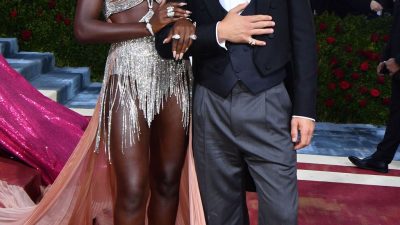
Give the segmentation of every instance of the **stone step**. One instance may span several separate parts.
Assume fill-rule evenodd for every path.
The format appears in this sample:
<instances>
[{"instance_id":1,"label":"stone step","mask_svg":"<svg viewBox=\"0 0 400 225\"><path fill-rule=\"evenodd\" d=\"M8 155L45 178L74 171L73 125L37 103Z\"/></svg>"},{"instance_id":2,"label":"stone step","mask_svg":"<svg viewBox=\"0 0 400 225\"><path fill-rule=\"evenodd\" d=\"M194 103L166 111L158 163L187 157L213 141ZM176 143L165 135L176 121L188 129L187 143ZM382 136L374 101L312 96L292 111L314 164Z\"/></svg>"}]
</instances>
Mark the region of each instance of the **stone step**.
<instances>
[{"instance_id":1,"label":"stone step","mask_svg":"<svg viewBox=\"0 0 400 225\"><path fill-rule=\"evenodd\" d=\"M4 54L6 50L6 44L2 42L0 42L0 54L3 55L4 55Z\"/></svg>"},{"instance_id":2,"label":"stone step","mask_svg":"<svg viewBox=\"0 0 400 225\"><path fill-rule=\"evenodd\" d=\"M88 87L78 94L68 102L64 105L70 108L91 109L95 108L95 106L97 102L99 94L101 90L102 83L93 83Z\"/></svg>"},{"instance_id":3,"label":"stone step","mask_svg":"<svg viewBox=\"0 0 400 225\"><path fill-rule=\"evenodd\" d=\"M3 45L1 53L3 55L6 57L11 56L17 53L18 53L19 50L17 38L0 38L0 43Z\"/></svg>"},{"instance_id":4,"label":"stone step","mask_svg":"<svg viewBox=\"0 0 400 225\"><path fill-rule=\"evenodd\" d=\"M27 52L19 52L17 53L12 55L6 58L10 59L14 59L19 60L19 59L31 61L36 62L41 65L41 73L45 73L49 72L55 68L55 58L53 54L51 53L28 52Z\"/></svg>"},{"instance_id":5,"label":"stone step","mask_svg":"<svg viewBox=\"0 0 400 225\"><path fill-rule=\"evenodd\" d=\"M6 58L6 59L11 66L17 71L25 77L25 79L29 80L33 80L33 79L41 74L42 70L42 64L35 60L20 59L16 59Z\"/></svg>"},{"instance_id":6,"label":"stone step","mask_svg":"<svg viewBox=\"0 0 400 225\"><path fill-rule=\"evenodd\" d=\"M43 91L44 90L55 90L57 93L57 102L64 104L77 95L82 89L82 75L78 73L67 73L61 72L53 71L46 74L40 75L38 77L31 81L31 84L39 90Z\"/></svg>"},{"instance_id":7,"label":"stone step","mask_svg":"<svg viewBox=\"0 0 400 225\"><path fill-rule=\"evenodd\" d=\"M81 74L82 78L81 83L82 88L86 88L90 86L92 84L91 81L90 77L91 75L90 68L88 67L61 67L63 68L58 68L54 69L54 71L62 73L68 73L77 74Z\"/></svg>"}]
</instances>

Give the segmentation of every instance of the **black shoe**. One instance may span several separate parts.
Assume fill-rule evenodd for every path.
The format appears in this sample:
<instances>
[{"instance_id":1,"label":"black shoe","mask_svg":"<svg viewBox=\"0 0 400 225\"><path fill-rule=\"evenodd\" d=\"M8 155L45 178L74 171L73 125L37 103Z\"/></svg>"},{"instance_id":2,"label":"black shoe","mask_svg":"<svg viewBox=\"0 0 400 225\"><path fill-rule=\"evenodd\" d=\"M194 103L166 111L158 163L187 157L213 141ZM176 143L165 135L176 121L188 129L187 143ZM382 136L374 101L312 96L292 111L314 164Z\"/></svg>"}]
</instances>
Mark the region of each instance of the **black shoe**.
<instances>
[{"instance_id":1,"label":"black shoe","mask_svg":"<svg viewBox=\"0 0 400 225\"><path fill-rule=\"evenodd\" d=\"M375 159L370 156L366 158L362 159L359 158L354 156L349 156L348 159L356 166L363 169L372 170L378 172L384 173L388 173L388 164L386 163Z\"/></svg>"}]
</instances>

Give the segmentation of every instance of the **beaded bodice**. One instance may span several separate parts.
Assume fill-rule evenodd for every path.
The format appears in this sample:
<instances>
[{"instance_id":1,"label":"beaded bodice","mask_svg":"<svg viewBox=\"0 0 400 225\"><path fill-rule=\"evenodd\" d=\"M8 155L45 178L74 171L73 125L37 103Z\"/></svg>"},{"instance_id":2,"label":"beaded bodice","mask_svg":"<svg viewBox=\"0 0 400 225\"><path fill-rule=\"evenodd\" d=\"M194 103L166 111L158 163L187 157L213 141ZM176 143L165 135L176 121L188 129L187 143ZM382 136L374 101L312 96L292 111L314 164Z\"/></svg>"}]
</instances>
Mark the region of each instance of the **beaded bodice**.
<instances>
[{"instance_id":1,"label":"beaded bodice","mask_svg":"<svg viewBox=\"0 0 400 225\"><path fill-rule=\"evenodd\" d=\"M104 11L105 17L107 18L113 14L127 10L140 4L146 0L105 0ZM162 0L155 0L157 3L161 3Z\"/></svg>"}]
</instances>

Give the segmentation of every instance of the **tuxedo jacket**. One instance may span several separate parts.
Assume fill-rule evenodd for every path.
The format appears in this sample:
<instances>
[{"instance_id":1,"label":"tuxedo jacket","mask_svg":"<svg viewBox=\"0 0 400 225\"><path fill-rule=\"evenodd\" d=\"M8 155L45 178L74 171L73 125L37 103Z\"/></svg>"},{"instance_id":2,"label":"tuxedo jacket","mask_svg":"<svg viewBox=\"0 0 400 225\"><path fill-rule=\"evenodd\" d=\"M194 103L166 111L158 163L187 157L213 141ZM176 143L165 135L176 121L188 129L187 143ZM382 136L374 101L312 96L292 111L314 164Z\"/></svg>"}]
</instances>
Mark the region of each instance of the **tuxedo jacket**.
<instances>
[{"instance_id":1,"label":"tuxedo jacket","mask_svg":"<svg viewBox=\"0 0 400 225\"><path fill-rule=\"evenodd\" d=\"M257 76L262 76L267 79L283 68L286 68L290 72L282 74L289 80L289 91L292 95L293 111L293 115L315 118L316 114L317 61L316 46L316 39L311 8L308 0L254 0L256 5L256 14L271 15L276 24L274 28L274 33L269 35L254 36L255 39L263 40L267 42L267 46L257 46L253 47L253 57L254 63L258 71ZM187 0L187 6L188 10L192 11L191 19L196 22L197 26L196 31L197 39L193 44L188 52L193 56L193 70L196 82L201 84L204 82L212 82L213 77L223 73L230 60L229 52L220 46L216 39L216 25L218 21L222 21L228 12L220 5L219 0ZM162 44L162 41L167 35L170 29L167 27L156 36L156 46L160 55L165 58L172 58L170 46ZM231 43L227 43L228 48ZM280 78L284 81L285 77Z\"/></svg>"},{"instance_id":2,"label":"tuxedo jacket","mask_svg":"<svg viewBox=\"0 0 400 225\"><path fill-rule=\"evenodd\" d=\"M390 58L396 58L397 63L400 63L400 0L396 0L394 3L393 8L393 21L390 34L390 39L384 51L382 56L383 60L386 60Z\"/></svg>"}]
</instances>

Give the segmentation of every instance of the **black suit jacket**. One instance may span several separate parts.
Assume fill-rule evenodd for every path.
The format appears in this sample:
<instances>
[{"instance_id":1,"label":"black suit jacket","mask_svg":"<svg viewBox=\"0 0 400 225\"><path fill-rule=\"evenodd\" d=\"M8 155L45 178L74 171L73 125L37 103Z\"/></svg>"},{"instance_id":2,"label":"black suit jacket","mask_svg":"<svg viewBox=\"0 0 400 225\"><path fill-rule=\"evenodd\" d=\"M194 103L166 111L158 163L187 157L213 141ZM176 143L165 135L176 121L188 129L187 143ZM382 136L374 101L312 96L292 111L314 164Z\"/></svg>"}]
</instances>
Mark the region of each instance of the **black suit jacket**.
<instances>
[{"instance_id":1,"label":"black suit jacket","mask_svg":"<svg viewBox=\"0 0 400 225\"><path fill-rule=\"evenodd\" d=\"M312 118L316 117L317 58L316 53L316 39L313 18L310 8L309 0L252 0L256 2L256 8L257 14L264 14L271 15L276 23L274 34L258 36L254 38L266 41L268 46L258 47L254 47L254 62L261 75L266 77L281 69L290 65L291 77L290 82L293 89L288 91L293 94L293 114ZM196 34L198 38L192 46L189 52L193 57L193 68L195 79L209 74L223 73L229 61L229 53L224 49L219 46L216 40L216 26L217 22L223 20L227 13L224 8L220 5L219 0L187 0L189 10L193 12L191 17L197 24ZM171 58L171 46L163 45L162 41L168 32L168 27L157 35L156 46L161 56L167 58Z\"/></svg>"},{"instance_id":2,"label":"black suit jacket","mask_svg":"<svg viewBox=\"0 0 400 225\"><path fill-rule=\"evenodd\" d=\"M390 34L390 39L383 53L382 60L386 60L390 58L395 58L399 60L398 62L400 62L400 0L398 0L394 3L393 8L394 9L393 16L393 21Z\"/></svg>"}]
</instances>

